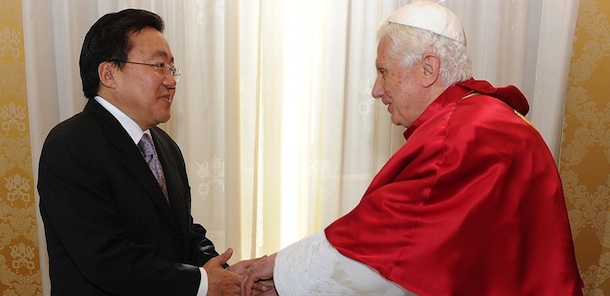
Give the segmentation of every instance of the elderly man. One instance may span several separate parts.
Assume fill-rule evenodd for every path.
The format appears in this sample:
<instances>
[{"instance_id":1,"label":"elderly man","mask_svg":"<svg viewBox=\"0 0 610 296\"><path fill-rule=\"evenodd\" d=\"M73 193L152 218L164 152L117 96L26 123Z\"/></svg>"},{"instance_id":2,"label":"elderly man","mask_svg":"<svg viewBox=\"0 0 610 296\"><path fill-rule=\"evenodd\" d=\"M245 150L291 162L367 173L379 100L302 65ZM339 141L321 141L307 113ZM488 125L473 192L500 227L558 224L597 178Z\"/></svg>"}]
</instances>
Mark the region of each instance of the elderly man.
<instances>
[{"instance_id":1,"label":"elderly man","mask_svg":"<svg viewBox=\"0 0 610 296\"><path fill-rule=\"evenodd\" d=\"M420 1L403 7L390 16L377 32L379 40L376 64L378 76L371 94L387 105L393 123L405 127L405 143L375 177L357 207L321 232L289 246L252 267L242 283L242 295L250 295L250 288L257 280L273 278L279 295L582 295L582 282L578 273L560 178L550 152L540 135L523 117L529 108L526 98L515 86L497 88L485 81L472 79L465 35L459 19L449 10L434 2Z\"/></svg>"}]
</instances>

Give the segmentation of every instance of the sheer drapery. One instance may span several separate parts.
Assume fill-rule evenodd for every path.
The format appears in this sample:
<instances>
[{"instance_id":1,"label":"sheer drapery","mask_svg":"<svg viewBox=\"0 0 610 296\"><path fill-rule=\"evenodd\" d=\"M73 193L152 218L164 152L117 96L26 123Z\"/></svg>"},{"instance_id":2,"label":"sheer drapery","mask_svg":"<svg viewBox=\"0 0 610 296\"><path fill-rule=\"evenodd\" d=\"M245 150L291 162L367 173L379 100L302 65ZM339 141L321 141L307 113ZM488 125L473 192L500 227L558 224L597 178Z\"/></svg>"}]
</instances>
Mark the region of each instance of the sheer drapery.
<instances>
[{"instance_id":1,"label":"sheer drapery","mask_svg":"<svg viewBox=\"0 0 610 296\"><path fill-rule=\"evenodd\" d=\"M183 75L172 109L172 118L163 128L171 134L183 150L189 171L195 220L205 226L219 250L232 246L236 251L234 260L267 254L319 230L355 206L375 173L402 143L402 128L392 127L385 107L371 98L370 91L375 77L376 29L380 21L398 7L412 1L320 0L285 1L275 0L123 0L47 1L23 0L23 9L29 106L34 170L45 135L51 127L81 110L86 100L82 95L78 64L81 43L88 28L103 14L129 7L143 8L160 14L166 21L166 35ZM578 0L512 0L444 0L444 4L456 12L464 22L473 63L474 76L500 85L515 84L524 91L532 105L530 117L557 156L566 81ZM44 272L46 261L44 235L39 227Z\"/></svg>"}]
</instances>

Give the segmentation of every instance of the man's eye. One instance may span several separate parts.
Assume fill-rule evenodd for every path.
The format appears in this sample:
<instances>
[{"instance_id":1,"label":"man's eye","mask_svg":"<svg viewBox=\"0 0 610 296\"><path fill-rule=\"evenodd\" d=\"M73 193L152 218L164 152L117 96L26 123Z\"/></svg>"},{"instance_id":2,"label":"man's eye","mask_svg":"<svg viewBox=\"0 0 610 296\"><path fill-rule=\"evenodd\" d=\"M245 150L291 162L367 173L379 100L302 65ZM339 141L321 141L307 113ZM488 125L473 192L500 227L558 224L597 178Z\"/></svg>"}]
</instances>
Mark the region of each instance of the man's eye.
<instances>
[{"instance_id":1,"label":"man's eye","mask_svg":"<svg viewBox=\"0 0 610 296\"><path fill-rule=\"evenodd\" d=\"M161 62L162 63L157 63L153 65L156 67L163 68L165 67L165 63Z\"/></svg>"}]
</instances>

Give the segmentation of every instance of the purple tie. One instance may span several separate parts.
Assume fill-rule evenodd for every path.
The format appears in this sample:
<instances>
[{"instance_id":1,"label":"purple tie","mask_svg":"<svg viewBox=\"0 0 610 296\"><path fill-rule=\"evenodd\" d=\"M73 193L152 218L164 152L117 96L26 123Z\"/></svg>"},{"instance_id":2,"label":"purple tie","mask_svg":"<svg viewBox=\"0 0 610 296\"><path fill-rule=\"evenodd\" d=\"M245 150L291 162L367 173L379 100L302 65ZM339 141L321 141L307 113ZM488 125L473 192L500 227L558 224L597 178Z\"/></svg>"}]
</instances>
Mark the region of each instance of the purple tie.
<instances>
[{"instance_id":1,"label":"purple tie","mask_svg":"<svg viewBox=\"0 0 610 296\"><path fill-rule=\"evenodd\" d=\"M164 194L167 201L169 202L163 170L159 160L150 136L145 132L138 144L138 146L156 179L162 190Z\"/></svg>"}]
</instances>

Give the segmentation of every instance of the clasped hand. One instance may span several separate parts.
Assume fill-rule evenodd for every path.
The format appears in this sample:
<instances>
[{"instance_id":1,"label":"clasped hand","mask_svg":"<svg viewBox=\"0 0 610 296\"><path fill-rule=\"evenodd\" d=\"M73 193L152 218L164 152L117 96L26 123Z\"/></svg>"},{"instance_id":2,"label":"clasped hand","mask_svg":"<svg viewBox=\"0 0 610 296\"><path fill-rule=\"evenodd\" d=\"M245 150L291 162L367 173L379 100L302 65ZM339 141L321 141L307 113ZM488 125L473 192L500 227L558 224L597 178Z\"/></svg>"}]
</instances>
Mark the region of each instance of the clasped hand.
<instances>
[{"instance_id":1,"label":"clasped hand","mask_svg":"<svg viewBox=\"0 0 610 296\"><path fill-rule=\"evenodd\" d=\"M261 278L255 276L251 277L247 275L263 274L258 263L262 263L266 262L267 256L241 261L224 269L223 266L232 256L233 250L229 248L222 254L209 260L203 267L206 271L208 278L208 289L207 296L226 295L241 295L269 296L278 295L276 291L272 280L270 280L271 276L267 277L268 280L260 280ZM257 278L257 280L250 283L244 284L248 278ZM247 288L247 293L241 290L240 285ZM274 270L272 266L271 273ZM275 253L273 257L275 260Z\"/></svg>"},{"instance_id":2,"label":"clasped hand","mask_svg":"<svg viewBox=\"0 0 610 296\"><path fill-rule=\"evenodd\" d=\"M275 253L270 256L258 258L257 261L252 264L244 275L241 284L241 296L262 295L278 295L277 291L273 282L273 272L275 263L276 253ZM256 294L258 289L257 286L262 284L273 288L263 293L265 294Z\"/></svg>"}]
</instances>

